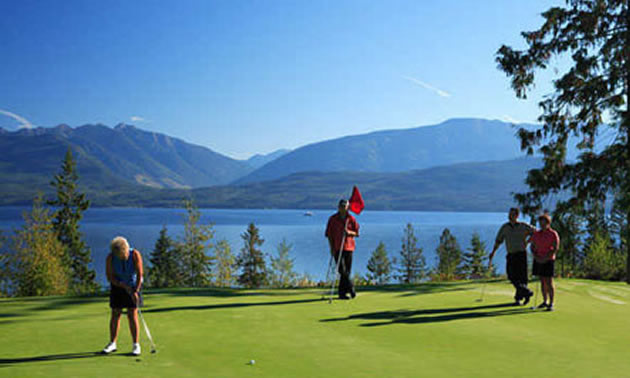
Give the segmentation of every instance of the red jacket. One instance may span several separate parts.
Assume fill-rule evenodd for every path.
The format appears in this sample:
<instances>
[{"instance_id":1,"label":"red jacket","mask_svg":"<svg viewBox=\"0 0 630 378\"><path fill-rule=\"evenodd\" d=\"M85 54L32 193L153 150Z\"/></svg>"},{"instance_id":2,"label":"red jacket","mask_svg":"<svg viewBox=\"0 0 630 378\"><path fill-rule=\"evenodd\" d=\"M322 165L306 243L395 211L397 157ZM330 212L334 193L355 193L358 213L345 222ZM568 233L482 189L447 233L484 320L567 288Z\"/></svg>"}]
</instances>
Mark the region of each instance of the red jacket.
<instances>
[{"instance_id":1,"label":"red jacket","mask_svg":"<svg viewBox=\"0 0 630 378\"><path fill-rule=\"evenodd\" d=\"M338 212L329 218L326 229L325 236L334 243L332 243L335 251L339 251L341 248L341 244L346 228L351 231L356 232L358 237L359 229L359 225L354 217L348 213L345 220L341 218ZM355 251L355 238L352 236L346 236L343 247L344 251ZM343 226L347 223L347 227Z\"/></svg>"}]
</instances>

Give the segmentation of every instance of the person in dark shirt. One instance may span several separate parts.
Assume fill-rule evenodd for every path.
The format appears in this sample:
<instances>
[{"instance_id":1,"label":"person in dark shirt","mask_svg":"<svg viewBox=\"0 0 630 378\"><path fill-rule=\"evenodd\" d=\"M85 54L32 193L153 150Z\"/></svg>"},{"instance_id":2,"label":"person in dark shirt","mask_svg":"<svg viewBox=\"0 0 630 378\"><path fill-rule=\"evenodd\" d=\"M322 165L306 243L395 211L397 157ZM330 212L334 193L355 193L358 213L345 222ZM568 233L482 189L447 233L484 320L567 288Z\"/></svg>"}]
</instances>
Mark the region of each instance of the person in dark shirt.
<instances>
[{"instance_id":1,"label":"person in dark shirt","mask_svg":"<svg viewBox=\"0 0 630 378\"><path fill-rule=\"evenodd\" d=\"M524 305L528 303L533 293L528 287L527 256L526 248L530 237L536 229L529 224L517 221L520 214L519 208L511 208L508 215L509 221L502 225L496 236L494 247L489 257L489 267L491 266L493 258L497 250L503 242L505 242L507 253L506 269L508 278L515 288L516 292L514 297L516 305L520 305L522 300L524 300Z\"/></svg>"}]
</instances>

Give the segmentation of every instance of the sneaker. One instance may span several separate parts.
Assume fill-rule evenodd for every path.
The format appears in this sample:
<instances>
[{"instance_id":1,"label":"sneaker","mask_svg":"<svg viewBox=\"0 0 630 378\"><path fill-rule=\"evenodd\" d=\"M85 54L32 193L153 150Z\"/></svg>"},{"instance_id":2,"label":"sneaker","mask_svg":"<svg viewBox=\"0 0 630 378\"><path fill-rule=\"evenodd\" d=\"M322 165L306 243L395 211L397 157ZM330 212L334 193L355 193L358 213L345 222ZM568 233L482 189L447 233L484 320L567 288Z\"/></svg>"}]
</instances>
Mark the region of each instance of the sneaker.
<instances>
[{"instance_id":1,"label":"sneaker","mask_svg":"<svg viewBox=\"0 0 630 378\"><path fill-rule=\"evenodd\" d=\"M134 343L133 346L131 354L138 357L141 353L141 348L139 343Z\"/></svg>"},{"instance_id":2,"label":"sneaker","mask_svg":"<svg viewBox=\"0 0 630 378\"><path fill-rule=\"evenodd\" d=\"M548 308L548 305L547 304L543 302L544 303L541 303L538 307L537 305L537 309L543 309Z\"/></svg>"},{"instance_id":3,"label":"sneaker","mask_svg":"<svg viewBox=\"0 0 630 378\"><path fill-rule=\"evenodd\" d=\"M521 304L519 299L515 299L515 301L513 303L514 306L520 306Z\"/></svg>"},{"instance_id":4,"label":"sneaker","mask_svg":"<svg viewBox=\"0 0 630 378\"><path fill-rule=\"evenodd\" d=\"M116 351L117 350L117 346L115 342L111 342L107 344L107 345L102 351L103 354L109 354Z\"/></svg>"},{"instance_id":5,"label":"sneaker","mask_svg":"<svg viewBox=\"0 0 630 378\"><path fill-rule=\"evenodd\" d=\"M547 311L554 311L554 307L553 304L549 304L548 306L547 304Z\"/></svg>"}]
</instances>

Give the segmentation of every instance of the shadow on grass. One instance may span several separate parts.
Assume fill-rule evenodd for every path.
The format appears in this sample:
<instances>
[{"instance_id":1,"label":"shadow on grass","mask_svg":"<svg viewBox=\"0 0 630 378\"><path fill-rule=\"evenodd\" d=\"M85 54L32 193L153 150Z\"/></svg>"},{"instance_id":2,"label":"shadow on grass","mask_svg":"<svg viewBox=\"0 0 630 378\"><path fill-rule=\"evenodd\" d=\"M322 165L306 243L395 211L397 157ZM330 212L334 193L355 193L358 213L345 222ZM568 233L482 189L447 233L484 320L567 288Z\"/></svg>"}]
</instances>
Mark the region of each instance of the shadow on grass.
<instances>
[{"instance_id":1,"label":"shadow on grass","mask_svg":"<svg viewBox=\"0 0 630 378\"><path fill-rule=\"evenodd\" d=\"M212 297L225 298L251 296L262 296L285 295L288 293L284 292L275 292L271 289L260 292L246 289L209 287L207 288L187 288L165 289L151 289L144 292L147 294L164 294L174 296L194 297L197 296L201 297L205 296Z\"/></svg>"},{"instance_id":2,"label":"shadow on grass","mask_svg":"<svg viewBox=\"0 0 630 378\"><path fill-rule=\"evenodd\" d=\"M24 314L18 313L0 313L0 319L5 318L11 318L24 316Z\"/></svg>"},{"instance_id":3,"label":"shadow on grass","mask_svg":"<svg viewBox=\"0 0 630 378\"><path fill-rule=\"evenodd\" d=\"M399 292L401 297L405 297L440 292L463 291L478 290L478 285L484 282L497 282L504 281L501 279L489 279L487 280L464 281L458 282L426 282L418 284L387 285L381 286L365 286L357 287L357 291L366 292L384 292L388 293Z\"/></svg>"},{"instance_id":4,"label":"shadow on grass","mask_svg":"<svg viewBox=\"0 0 630 378\"><path fill-rule=\"evenodd\" d=\"M74 353L58 354L35 356L29 357L7 358L9 359L0 358L0 367L8 365L23 363L36 362L40 362L64 360L69 360L90 358L103 357L133 357L132 353L124 354L113 354L107 355L100 352L81 352L79 353Z\"/></svg>"},{"instance_id":5,"label":"shadow on grass","mask_svg":"<svg viewBox=\"0 0 630 378\"><path fill-rule=\"evenodd\" d=\"M0 317L9 317L26 316L30 313L35 313L40 311L55 310L81 305L96 303L106 301L110 293L101 292L93 295L75 296L61 296L39 297L25 297L9 298L1 303L4 310L9 310L8 312L0 313ZM18 309L20 312L10 312L14 309Z\"/></svg>"},{"instance_id":6,"label":"shadow on grass","mask_svg":"<svg viewBox=\"0 0 630 378\"><path fill-rule=\"evenodd\" d=\"M149 309L143 310L143 313L156 313L176 311L201 310L209 310L229 308L235 308L259 306L270 306L281 305L298 304L316 302L320 302L323 300L319 298L315 299L292 300L282 301L260 302L233 303L216 304L193 306L180 306Z\"/></svg>"},{"instance_id":7,"label":"shadow on grass","mask_svg":"<svg viewBox=\"0 0 630 378\"><path fill-rule=\"evenodd\" d=\"M74 306L99 302L105 301L109 296L109 294L103 294L96 296L80 296L66 297L54 298L46 299L46 303L29 309L29 311L41 311L62 309L70 306Z\"/></svg>"},{"instance_id":8,"label":"shadow on grass","mask_svg":"<svg viewBox=\"0 0 630 378\"><path fill-rule=\"evenodd\" d=\"M347 317L341 318L322 319L321 322L331 322L353 320L359 319L366 320L381 320L378 322L360 324L364 327L369 327L396 324L417 324L432 323L467 319L486 318L510 315L529 314L533 312L529 307L516 307L511 303L501 304L479 306L436 309L412 310L384 311L351 315Z\"/></svg>"}]
</instances>

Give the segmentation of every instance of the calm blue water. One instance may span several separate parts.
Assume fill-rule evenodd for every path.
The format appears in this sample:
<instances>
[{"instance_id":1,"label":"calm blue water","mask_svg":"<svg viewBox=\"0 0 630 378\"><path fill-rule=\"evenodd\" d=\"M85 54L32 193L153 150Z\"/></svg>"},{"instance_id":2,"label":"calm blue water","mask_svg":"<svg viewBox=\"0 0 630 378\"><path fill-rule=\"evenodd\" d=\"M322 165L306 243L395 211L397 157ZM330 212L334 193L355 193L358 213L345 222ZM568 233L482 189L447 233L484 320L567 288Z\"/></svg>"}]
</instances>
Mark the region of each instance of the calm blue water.
<instances>
[{"instance_id":1,"label":"calm blue water","mask_svg":"<svg viewBox=\"0 0 630 378\"><path fill-rule=\"evenodd\" d=\"M262 248L265 253L275 253L277 246L283 238L293 245L292 254L295 259L295 270L300 273L307 273L316 279L324 279L329 256L327 240L323 237L327 219L334 211L312 210L313 216L304 216L304 210L242 210L202 209L201 223L213 223L216 239L228 239L236 255L242 246L240 234L244 232L248 223L253 222L260 228L261 236L265 241ZM438 212L366 211L356 217L361 227L361 236L357 240L357 248L353 265L353 272L365 273L367 262L371 253L380 241L384 242L391 258L399 254L403 229L408 222L412 222L429 267L436 264L435 251L441 233L447 226L458 240L463 249L469 248L472 233L477 231L490 249L499 226L506 221L507 216L503 213L458 213ZM171 237L179 237L183 231L184 209L103 208L88 210L80 227L92 250L94 265L100 282L105 283L104 261L108 251L109 242L114 236L121 235L127 237L133 247L141 251L147 257L152 250L162 225L166 225ZM22 224L21 213L29 208L23 207L1 207L0 212L0 229L6 233ZM499 256L495 260L500 271L504 271L504 259ZM504 254L504 249L500 248L498 255Z\"/></svg>"}]
</instances>

